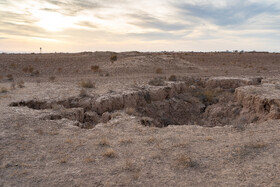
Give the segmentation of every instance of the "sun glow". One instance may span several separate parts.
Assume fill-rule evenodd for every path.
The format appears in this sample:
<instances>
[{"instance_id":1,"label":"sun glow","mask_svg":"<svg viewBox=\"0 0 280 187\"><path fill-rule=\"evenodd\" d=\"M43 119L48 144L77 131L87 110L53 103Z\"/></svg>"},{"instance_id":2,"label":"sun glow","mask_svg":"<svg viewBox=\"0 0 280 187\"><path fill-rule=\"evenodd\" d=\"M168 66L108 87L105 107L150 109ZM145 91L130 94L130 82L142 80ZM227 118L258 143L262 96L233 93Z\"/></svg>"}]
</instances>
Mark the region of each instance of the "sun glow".
<instances>
[{"instance_id":1,"label":"sun glow","mask_svg":"<svg viewBox=\"0 0 280 187\"><path fill-rule=\"evenodd\" d=\"M48 31L55 32L61 31L64 29L68 28L73 27L74 23L71 19L67 17L62 15L59 13L53 12L39 11L35 11L34 14L39 20L37 23L38 26Z\"/></svg>"}]
</instances>

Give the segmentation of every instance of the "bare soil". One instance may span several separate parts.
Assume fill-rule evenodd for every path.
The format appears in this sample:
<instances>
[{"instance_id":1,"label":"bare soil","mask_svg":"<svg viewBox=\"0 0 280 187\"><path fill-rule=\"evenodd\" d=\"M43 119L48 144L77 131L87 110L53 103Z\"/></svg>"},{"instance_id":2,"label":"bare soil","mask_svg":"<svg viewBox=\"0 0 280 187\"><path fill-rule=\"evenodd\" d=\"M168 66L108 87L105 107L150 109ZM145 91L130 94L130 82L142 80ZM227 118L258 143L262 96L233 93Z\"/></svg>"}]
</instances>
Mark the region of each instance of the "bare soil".
<instances>
[{"instance_id":1,"label":"bare soil","mask_svg":"<svg viewBox=\"0 0 280 187\"><path fill-rule=\"evenodd\" d=\"M121 53L107 52L86 52L73 54L0 54L0 186L276 186L280 186L280 67L280 54L276 53L150 53L128 52ZM116 54L117 60L113 62L109 59Z\"/></svg>"}]
</instances>

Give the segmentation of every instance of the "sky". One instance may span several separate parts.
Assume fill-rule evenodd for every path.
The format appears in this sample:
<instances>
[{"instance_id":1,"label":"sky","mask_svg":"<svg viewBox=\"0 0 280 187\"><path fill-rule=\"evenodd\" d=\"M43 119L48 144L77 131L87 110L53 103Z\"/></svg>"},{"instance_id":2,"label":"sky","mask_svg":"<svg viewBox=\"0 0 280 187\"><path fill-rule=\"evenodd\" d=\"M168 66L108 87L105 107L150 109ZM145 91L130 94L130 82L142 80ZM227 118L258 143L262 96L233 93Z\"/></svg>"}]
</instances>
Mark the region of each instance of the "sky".
<instances>
[{"instance_id":1,"label":"sky","mask_svg":"<svg viewBox=\"0 0 280 187\"><path fill-rule=\"evenodd\" d=\"M197 51L218 51L235 50L280 52L280 0L162 0L62 0L0 0L0 52L39 52L40 46L44 52L70 52L93 51Z\"/></svg>"}]
</instances>

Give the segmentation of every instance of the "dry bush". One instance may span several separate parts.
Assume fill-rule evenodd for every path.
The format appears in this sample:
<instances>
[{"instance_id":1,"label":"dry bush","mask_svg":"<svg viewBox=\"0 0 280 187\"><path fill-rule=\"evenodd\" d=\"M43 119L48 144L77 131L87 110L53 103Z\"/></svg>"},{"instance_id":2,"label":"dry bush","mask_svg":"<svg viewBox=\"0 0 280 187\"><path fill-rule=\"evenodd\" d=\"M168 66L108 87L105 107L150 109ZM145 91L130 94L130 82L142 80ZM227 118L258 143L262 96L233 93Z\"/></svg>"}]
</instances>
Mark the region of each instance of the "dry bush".
<instances>
[{"instance_id":1,"label":"dry bush","mask_svg":"<svg viewBox=\"0 0 280 187\"><path fill-rule=\"evenodd\" d=\"M62 68L58 68L57 70L60 74L62 72Z\"/></svg>"},{"instance_id":2,"label":"dry bush","mask_svg":"<svg viewBox=\"0 0 280 187\"><path fill-rule=\"evenodd\" d=\"M17 86L20 88L24 88L25 86L24 85L24 81L19 81L18 83L17 81Z\"/></svg>"},{"instance_id":3,"label":"dry bush","mask_svg":"<svg viewBox=\"0 0 280 187\"><path fill-rule=\"evenodd\" d=\"M86 81L82 81L80 82L80 86L83 88L95 88L95 82L88 80Z\"/></svg>"},{"instance_id":4,"label":"dry bush","mask_svg":"<svg viewBox=\"0 0 280 187\"><path fill-rule=\"evenodd\" d=\"M106 150L102 155L103 157L112 158L116 157L116 154L114 150L110 148Z\"/></svg>"},{"instance_id":5,"label":"dry bush","mask_svg":"<svg viewBox=\"0 0 280 187\"><path fill-rule=\"evenodd\" d=\"M155 73L160 74L164 73L162 72L164 71L160 68L157 68L155 71Z\"/></svg>"},{"instance_id":6,"label":"dry bush","mask_svg":"<svg viewBox=\"0 0 280 187\"><path fill-rule=\"evenodd\" d=\"M161 78L156 77L156 78L153 79L148 82L149 85L156 86L165 86L166 85L165 81Z\"/></svg>"},{"instance_id":7,"label":"dry bush","mask_svg":"<svg viewBox=\"0 0 280 187\"><path fill-rule=\"evenodd\" d=\"M51 76L50 78L49 76L49 81L54 82L56 78L55 76Z\"/></svg>"},{"instance_id":8,"label":"dry bush","mask_svg":"<svg viewBox=\"0 0 280 187\"><path fill-rule=\"evenodd\" d=\"M92 64L91 69L93 72L98 72L100 69L98 65L93 65Z\"/></svg>"},{"instance_id":9,"label":"dry bush","mask_svg":"<svg viewBox=\"0 0 280 187\"><path fill-rule=\"evenodd\" d=\"M91 163L96 161L95 160L92 155L88 156L83 160L87 163Z\"/></svg>"},{"instance_id":10,"label":"dry bush","mask_svg":"<svg viewBox=\"0 0 280 187\"><path fill-rule=\"evenodd\" d=\"M113 64L116 60L117 62L117 56L116 55L112 55L110 58L110 60Z\"/></svg>"},{"instance_id":11,"label":"dry bush","mask_svg":"<svg viewBox=\"0 0 280 187\"><path fill-rule=\"evenodd\" d=\"M30 66L28 67L24 67L22 70L23 72L28 73L32 73L34 69L34 68Z\"/></svg>"},{"instance_id":12,"label":"dry bush","mask_svg":"<svg viewBox=\"0 0 280 187\"><path fill-rule=\"evenodd\" d=\"M16 86L16 85L13 81L10 86L11 91L12 90L15 90Z\"/></svg>"},{"instance_id":13,"label":"dry bush","mask_svg":"<svg viewBox=\"0 0 280 187\"><path fill-rule=\"evenodd\" d=\"M16 69L16 65L17 64L13 63L9 66L13 69Z\"/></svg>"},{"instance_id":14,"label":"dry bush","mask_svg":"<svg viewBox=\"0 0 280 187\"><path fill-rule=\"evenodd\" d=\"M103 146L101 147L108 146L109 146L110 143L109 142L107 139L108 138L102 138L99 143L98 145Z\"/></svg>"},{"instance_id":15,"label":"dry bush","mask_svg":"<svg viewBox=\"0 0 280 187\"><path fill-rule=\"evenodd\" d=\"M194 162L192 161L190 157L184 154L182 154L178 156L175 161L176 162L176 166L180 168L187 168L192 167L194 166Z\"/></svg>"},{"instance_id":16,"label":"dry bush","mask_svg":"<svg viewBox=\"0 0 280 187\"><path fill-rule=\"evenodd\" d=\"M7 77L9 81L13 81L14 79L12 74L8 74Z\"/></svg>"},{"instance_id":17,"label":"dry bush","mask_svg":"<svg viewBox=\"0 0 280 187\"><path fill-rule=\"evenodd\" d=\"M72 144L73 142L74 141L70 138L68 138L65 140L65 144L66 143Z\"/></svg>"},{"instance_id":18,"label":"dry bush","mask_svg":"<svg viewBox=\"0 0 280 187\"><path fill-rule=\"evenodd\" d=\"M214 96L214 92L211 90L208 90L204 91L203 95L204 95L207 102L212 103L213 101Z\"/></svg>"},{"instance_id":19,"label":"dry bush","mask_svg":"<svg viewBox=\"0 0 280 187\"><path fill-rule=\"evenodd\" d=\"M3 87L1 89L1 93L7 93L8 92L7 88Z\"/></svg>"},{"instance_id":20,"label":"dry bush","mask_svg":"<svg viewBox=\"0 0 280 187\"><path fill-rule=\"evenodd\" d=\"M59 160L59 163L63 164L68 162L68 157L66 156L61 156Z\"/></svg>"},{"instance_id":21,"label":"dry bush","mask_svg":"<svg viewBox=\"0 0 280 187\"><path fill-rule=\"evenodd\" d=\"M167 79L170 81L177 81L177 79L176 75L172 75Z\"/></svg>"},{"instance_id":22,"label":"dry bush","mask_svg":"<svg viewBox=\"0 0 280 187\"><path fill-rule=\"evenodd\" d=\"M214 138L211 136L206 136L205 139L207 141L213 141Z\"/></svg>"},{"instance_id":23,"label":"dry bush","mask_svg":"<svg viewBox=\"0 0 280 187\"><path fill-rule=\"evenodd\" d=\"M40 73L37 69L36 71L32 71L30 75L36 77L37 77L41 74Z\"/></svg>"},{"instance_id":24,"label":"dry bush","mask_svg":"<svg viewBox=\"0 0 280 187\"><path fill-rule=\"evenodd\" d=\"M88 95L87 91L85 89L81 89L79 95L81 97L87 97Z\"/></svg>"},{"instance_id":25,"label":"dry bush","mask_svg":"<svg viewBox=\"0 0 280 187\"><path fill-rule=\"evenodd\" d=\"M119 141L121 142L119 143L124 145L132 143L132 140L130 139L125 139L123 138Z\"/></svg>"},{"instance_id":26,"label":"dry bush","mask_svg":"<svg viewBox=\"0 0 280 187\"><path fill-rule=\"evenodd\" d=\"M136 113L136 109L131 107L129 107L125 109L125 112L129 115L134 115Z\"/></svg>"}]
</instances>

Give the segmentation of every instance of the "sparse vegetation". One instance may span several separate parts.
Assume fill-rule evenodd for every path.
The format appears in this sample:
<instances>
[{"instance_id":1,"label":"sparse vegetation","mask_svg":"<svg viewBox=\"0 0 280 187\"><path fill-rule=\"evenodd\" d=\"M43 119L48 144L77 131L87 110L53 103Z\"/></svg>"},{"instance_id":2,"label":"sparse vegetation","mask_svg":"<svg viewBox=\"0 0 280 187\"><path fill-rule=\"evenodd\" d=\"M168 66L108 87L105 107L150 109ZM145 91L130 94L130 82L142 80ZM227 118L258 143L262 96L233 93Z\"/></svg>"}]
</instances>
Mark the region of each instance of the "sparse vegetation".
<instances>
[{"instance_id":1,"label":"sparse vegetation","mask_svg":"<svg viewBox=\"0 0 280 187\"><path fill-rule=\"evenodd\" d=\"M176 75L172 75L167 79L170 81L177 81L177 79Z\"/></svg>"},{"instance_id":2,"label":"sparse vegetation","mask_svg":"<svg viewBox=\"0 0 280 187\"><path fill-rule=\"evenodd\" d=\"M148 82L149 85L156 86L165 86L166 85L165 81L161 78L157 77L153 79Z\"/></svg>"},{"instance_id":3,"label":"sparse vegetation","mask_svg":"<svg viewBox=\"0 0 280 187\"><path fill-rule=\"evenodd\" d=\"M163 72L162 68L157 68L155 71L155 73L160 74L164 73Z\"/></svg>"},{"instance_id":4,"label":"sparse vegetation","mask_svg":"<svg viewBox=\"0 0 280 187\"><path fill-rule=\"evenodd\" d=\"M8 92L7 88L3 87L1 89L1 93L7 93Z\"/></svg>"},{"instance_id":5,"label":"sparse vegetation","mask_svg":"<svg viewBox=\"0 0 280 187\"><path fill-rule=\"evenodd\" d=\"M91 69L93 72L98 72L100 69L98 65L93 65L92 64Z\"/></svg>"},{"instance_id":6,"label":"sparse vegetation","mask_svg":"<svg viewBox=\"0 0 280 187\"><path fill-rule=\"evenodd\" d=\"M115 151L111 148L107 149L102 155L103 157L112 158L116 157L116 155Z\"/></svg>"},{"instance_id":7,"label":"sparse vegetation","mask_svg":"<svg viewBox=\"0 0 280 187\"><path fill-rule=\"evenodd\" d=\"M131 139L127 139L123 138L120 140L120 144L128 144L132 143L132 140Z\"/></svg>"},{"instance_id":8,"label":"sparse vegetation","mask_svg":"<svg viewBox=\"0 0 280 187\"><path fill-rule=\"evenodd\" d=\"M7 77L9 81L13 81L14 79L12 74L8 74Z\"/></svg>"},{"instance_id":9,"label":"sparse vegetation","mask_svg":"<svg viewBox=\"0 0 280 187\"><path fill-rule=\"evenodd\" d=\"M176 166L180 168L185 168L183 169L187 168L195 166L194 165L194 163L189 156L184 154L179 154L181 155L177 156L176 161Z\"/></svg>"},{"instance_id":10,"label":"sparse vegetation","mask_svg":"<svg viewBox=\"0 0 280 187\"><path fill-rule=\"evenodd\" d=\"M100 142L99 143L100 146L104 147L105 146L109 146L109 140L108 142L107 138L102 138Z\"/></svg>"},{"instance_id":11,"label":"sparse vegetation","mask_svg":"<svg viewBox=\"0 0 280 187\"><path fill-rule=\"evenodd\" d=\"M22 81L17 82L17 86L20 88L24 88L25 86L24 85L24 81L20 80Z\"/></svg>"},{"instance_id":12,"label":"sparse vegetation","mask_svg":"<svg viewBox=\"0 0 280 187\"><path fill-rule=\"evenodd\" d=\"M136 109L131 107L129 107L125 109L125 112L129 115L134 115L136 113Z\"/></svg>"},{"instance_id":13,"label":"sparse vegetation","mask_svg":"<svg viewBox=\"0 0 280 187\"><path fill-rule=\"evenodd\" d=\"M110 60L113 64L116 60L117 62L117 58L118 59L116 55L112 55L110 58Z\"/></svg>"},{"instance_id":14,"label":"sparse vegetation","mask_svg":"<svg viewBox=\"0 0 280 187\"><path fill-rule=\"evenodd\" d=\"M85 89L81 89L79 95L81 97L87 97L88 95L87 91Z\"/></svg>"},{"instance_id":15,"label":"sparse vegetation","mask_svg":"<svg viewBox=\"0 0 280 187\"><path fill-rule=\"evenodd\" d=\"M80 82L80 86L83 88L95 88L95 82L88 80L86 81L82 81Z\"/></svg>"},{"instance_id":16,"label":"sparse vegetation","mask_svg":"<svg viewBox=\"0 0 280 187\"><path fill-rule=\"evenodd\" d=\"M49 76L49 81L54 82L56 78L55 76L51 76L50 78Z\"/></svg>"}]
</instances>

